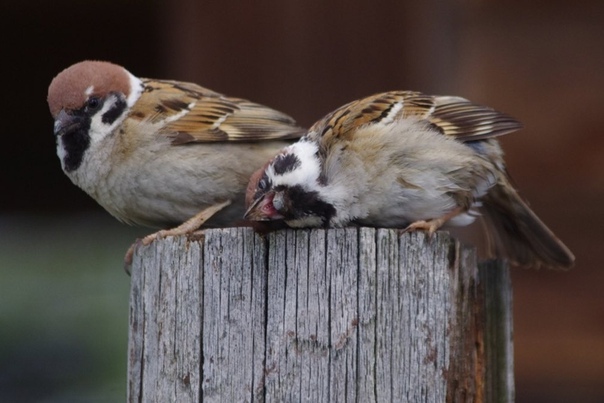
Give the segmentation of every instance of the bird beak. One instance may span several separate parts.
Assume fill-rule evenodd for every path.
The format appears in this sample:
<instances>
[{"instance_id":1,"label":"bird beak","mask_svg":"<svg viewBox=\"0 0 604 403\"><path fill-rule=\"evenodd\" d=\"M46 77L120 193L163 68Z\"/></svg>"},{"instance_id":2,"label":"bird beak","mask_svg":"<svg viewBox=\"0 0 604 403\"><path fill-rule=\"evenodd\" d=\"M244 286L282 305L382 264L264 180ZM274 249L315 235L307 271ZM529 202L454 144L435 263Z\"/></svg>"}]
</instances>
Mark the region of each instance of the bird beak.
<instances>
[{"instance_id":1,"label":"bird beak","mask_svg":"<svg viewBox=\"0 0 604 403\"><path fill-rule=\"evenodd\" d=\"M61 110L57 116L54 123L54 132L55 136L61 136L66 133L70 132L79 127L81 123L79 117L71 115L65 112L65 110Z\"/></svg>"},{"instance_id":2,"label":"bird beak","mask_svg":"<svg viewBox=\"0 0 604 403\"><path fill-rule=\"evenodd\" d=\"M266 221L283 219L285 217L279 213L275 208L273 204L273 199L276 193L271 191L266 193L254 201L245 214L244 219L252 221Z\"/></svg>"}]
</instances>

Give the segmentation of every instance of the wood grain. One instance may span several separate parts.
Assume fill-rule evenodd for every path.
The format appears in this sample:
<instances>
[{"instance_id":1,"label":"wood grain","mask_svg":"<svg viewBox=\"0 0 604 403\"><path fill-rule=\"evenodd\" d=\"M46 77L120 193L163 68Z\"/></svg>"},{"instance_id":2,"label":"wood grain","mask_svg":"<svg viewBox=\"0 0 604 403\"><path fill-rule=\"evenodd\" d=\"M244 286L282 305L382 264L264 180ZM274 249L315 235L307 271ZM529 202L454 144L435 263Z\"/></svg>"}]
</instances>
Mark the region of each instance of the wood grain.
<instances>
[{"instance_id":1,"label":"wood grain","mask_svg":"<svg viewBox=\"0 0 604 403\"><path fill-rule=\"evenodd\" d=\"M139 249L134 256L131 284L128 401L187 402L284 402L301 401L324 402L405 402L513 401L513 373L509 273L506 265L495 263L479 268L473 249L462 246L443 232L429 238L422 233L401 234L396 230L366 228L283 230L260 236L247 227L206 230L202 239L168 238Z\"/></svg>"}]
</instances>

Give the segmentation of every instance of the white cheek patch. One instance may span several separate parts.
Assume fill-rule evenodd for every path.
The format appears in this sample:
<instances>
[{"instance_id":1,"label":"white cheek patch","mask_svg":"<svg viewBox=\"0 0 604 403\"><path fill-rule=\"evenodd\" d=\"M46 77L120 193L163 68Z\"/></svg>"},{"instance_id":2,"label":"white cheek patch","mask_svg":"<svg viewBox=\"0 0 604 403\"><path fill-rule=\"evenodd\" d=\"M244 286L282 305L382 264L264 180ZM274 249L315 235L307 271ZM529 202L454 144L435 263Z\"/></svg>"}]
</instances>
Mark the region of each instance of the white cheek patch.
<instances>
[{"instance_id":1,"label":"white cheek patch","mask_svg":"<svg viewBox=\"0 0 604 403\"><path fill-rule=\"evenodd\" d=\"M267 175L271 180L273 186L285 185L290 186L300 185L305 189L311 189L316 187L320 173L320 163L316 154L318 150L316 143L307 141L300 141L289 146L285 149L287 154L294 154L300 162L299 166L292 170L279 174L275 172L274 164L270 164L267 169Z\"/></svg>"},{"instance_id":2,"label":"white cheek patch","mask_svg":"<svg viewBox=\"0 0 604 403\"><path fill-rule=\"evenodd\" d=\"M103 122L102 119L103 115L107 112L114 106L116 102L116 98L114 95L110 95L105 101L101 110L100 110L95 114L91 118L89 134L91 139L91 143L95 143L100 141L106 136L110 133L121 123L123 119L116 119L113 123L109 124Z\"/></svg>"},{"instance_id":3,"label":"white cheek patch","mask_svg":"<svg viewBox=\"0 0 604 403\"><path fill-rule=\"evenodd\" d=\"M116 104L117 100L116 95L109 95L106 99L101 110L99 111L91 118L89 135L91 139L91 145L94 145L115 130L123 121L128 113L124 113L118 118L110 124L102 122L103 115L111 109ZM128 72L127 72L130 82L130 92L126 100L126 104L128 109L132 107L140 97L143 91L143 86L142 81ZM86 94L89 95L93 92L95 86L91 86L86 89Z\"/></svg>"},{"instance_id":4,"label":"white cheek patch","mask_svg":"<svg viewBox=\"0 0 604 403\"><path fill-rule=\"evenodd\" d=\"M132 107L141 95L143 90L143 86L142 81L128 72L129 77L130 81L130 93L126 100L128 107Z\"/></svg>"}]
</instances>

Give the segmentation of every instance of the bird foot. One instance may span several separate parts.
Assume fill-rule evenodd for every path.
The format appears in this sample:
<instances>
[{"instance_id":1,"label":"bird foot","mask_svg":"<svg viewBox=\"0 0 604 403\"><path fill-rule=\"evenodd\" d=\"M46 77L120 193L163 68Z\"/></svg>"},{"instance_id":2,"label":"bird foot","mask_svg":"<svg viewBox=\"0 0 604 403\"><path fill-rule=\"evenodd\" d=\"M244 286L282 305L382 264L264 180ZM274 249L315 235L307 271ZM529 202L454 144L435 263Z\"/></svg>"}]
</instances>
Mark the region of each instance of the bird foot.
<instances>
[{"instance_id":1,"label":"bird foot","mask_svg":"<svg viewBox=\"0 0 604 403\"><path fill-rule=\"evenodd\" d=\"M462 208L457 208L452 211L436 219L422 220L415 221L405 228L404 232L411 232L419 230L422 230L427 232L430 238L432 237L434 233L444 225L447 221L464 211Z\"/></svg>"},{"instance_id":2,"label":"bird foot","mask_svg":"<svg viewBox=\"0 0 604 403\"><path fill-rule=\"evenodd\" d=\"M165 230L161 230L146 236L142 240L142 245L147 246L157 239L162 239L169 236L178 236L190 234L198 229L210 218L219 211L231 203L230 199L226 201L209 207L203 210L182 224L174 228Z\"/></svg>"},{"instance_id":3,"label":"bird foot","mask_svg":"<svg viewBox=\"0 0 604 403\"><path fill-rule=\"evenodd\" d=\"M432 220L423 220L415 221L405 228L404 232L412 232L420 230L428 232L430 239L436 231L444 224L444 221L440 219L434 219Z\"/></svg>"},{"instance_id":4,"label":"bird foot","mask_svg":"<svg viewBox=\"0 0 604 403\"><path fill-rule=\"evenodd\" d=\"M140 246L147 246L157 239L162 239L171 236L176 236L193 234L197 234L202 231L194 232L197 230L210 218L219 211L231 204L231 200L226 201L209 207L205 209L175 228L165 230L161 230L146 236L142 239L137 239L130 247L126 253L124 260L125 271L129 274L135 250Z\"/></svg>"}]
</instances>

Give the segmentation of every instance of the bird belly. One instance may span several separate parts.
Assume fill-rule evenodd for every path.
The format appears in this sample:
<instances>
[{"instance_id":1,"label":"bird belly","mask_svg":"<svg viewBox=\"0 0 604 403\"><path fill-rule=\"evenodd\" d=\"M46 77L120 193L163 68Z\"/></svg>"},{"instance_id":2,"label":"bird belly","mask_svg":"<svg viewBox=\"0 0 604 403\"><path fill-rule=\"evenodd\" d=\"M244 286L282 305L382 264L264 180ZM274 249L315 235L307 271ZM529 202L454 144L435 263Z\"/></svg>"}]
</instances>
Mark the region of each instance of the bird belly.
<instances>
[{"instance_id":1,"label":"bird belly","mask_svg":"<svg viewBox=\"0 0 604 403\"><path fill-rule=\"evenodd\" d=\"M161 149L155 154L136 154L118 164L114 164L106 174L96 177L94 183L86 191L111 214L123 222L133 225L139 225L156 228L164 228L180 224L206 208L230 199L232 204L216 214L207 222L208 226L221 226L232 225L242 218L245 211L244 194L248 179L252 172L280 148L283 144L276 144L272 147L262 147L251 144L236 144L214 145L210 148L201 145L177 146L167 149Z\"/></svg>"},{"instance_id":2,"label":"bird belly","mask_svg":"<svg viewBox=\"0 0 604 403\"><path fill-rule=\"evenodd\" d=\"M391 129L369 138L374 142L367 141L356 146L355 151L359 156L356 160L362 162L364 169L358 171L355 180L361 190L347 200L354 200L348 210L354 211L355 221L366 225L392 227L405 227L414 221L437 219L461 207L462 212L451 220L451 225L466 225L474 221L475 215L472 209L476 203L497 180L492 164L476 154L473 149L462 144L437 132L414 125L410 125Z\"/></svg>"},{"instance_id":3,"label":"bird belly","mask_svg":"<svg viewBox=\"0 0 604 403\"><path fill-rule=\"evenodd\" d=\"M417 190L400 192L396 197L382 198L379 203L369 208L365 217L356 221L362 223L360 224L384 227L403 228L416 221L433 219L441 217L455 209L457 206L454 200L445 194L435 195L430 192L421 190Z\"/></svg>"}]
</instances>

